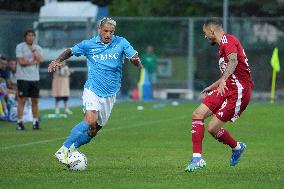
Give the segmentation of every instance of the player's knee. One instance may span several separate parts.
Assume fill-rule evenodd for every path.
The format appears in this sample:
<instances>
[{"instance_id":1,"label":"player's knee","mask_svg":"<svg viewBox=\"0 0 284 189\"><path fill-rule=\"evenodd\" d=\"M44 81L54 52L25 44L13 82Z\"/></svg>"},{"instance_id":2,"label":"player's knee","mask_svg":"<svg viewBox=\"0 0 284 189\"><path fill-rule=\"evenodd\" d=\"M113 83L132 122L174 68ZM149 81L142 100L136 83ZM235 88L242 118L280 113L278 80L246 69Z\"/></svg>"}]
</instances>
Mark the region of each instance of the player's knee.
<instances>
[{"instance_id":1,"label":"player's knee","mask_svg":"<svg viewBox=\"0 0 284 189\"><path fill-rule=\"evenodd\" d=\"M91 126L95 127L96 125L96 120L97 122L96 118L95 118L92 116L85 116L85 122L90 126Z\"/></svg>"},{"instance_id":2,"label":"player's knee","mask_svg":"<svg viewBox=\"0 0 284 189\"><path fill-rule=\"evenodd\" d=\"M204 117L199 111L195 110L192 114L192 119L203 119Z\"/></svg>"},{"instance_id":3,"label":"player's knee","mask_svg":"<svg viewBox=\"0 0 284 189\"><path fill-rule=\"evenodd\" d=\"M96 124L96 120L94 119L87 119L85 120L88 125L94 127L95 129Z\"/></svg>"},{"instance_id":4,"label":"player's knee","mask_svg":"<svg viewBox=\"0 0 284 189\"><path fill-rule=\"evenodd\" d=\"M96 127L97 119L97 113L93 111L86 111L84 117L85 122L90 126L94 128Z\"/></svg>"},{"instance_id":5,"label":"player's knee","mask_svg":"<svg viewBox=\"0 0 284 189\"><path fill-rule=\"evenodd\" d=\"M208 126L208 132L212 135L214 135L214 129L213 128L209 128Z\"/></svg>"},{"instance_id":6,"label":"player's knee","mask_svg":"<svg viewBox=\"0 0 284 189\"><path fill-rule=\"evenodd\" d=\"M193 119L197 117L198 115L196 111L196 110L192 113L192 117Z\"/></svg>"},{"instance_id":7,"label":"player's knee","mask_svg":"<svg viewBox=\"0 0 284 189\"><path fill-rule=\"evenodd\" d=\"M208 132L213 136L215 136L216 130L216 125L214 123L210 122L208 124Z\"/></svg>"}]
</instances>

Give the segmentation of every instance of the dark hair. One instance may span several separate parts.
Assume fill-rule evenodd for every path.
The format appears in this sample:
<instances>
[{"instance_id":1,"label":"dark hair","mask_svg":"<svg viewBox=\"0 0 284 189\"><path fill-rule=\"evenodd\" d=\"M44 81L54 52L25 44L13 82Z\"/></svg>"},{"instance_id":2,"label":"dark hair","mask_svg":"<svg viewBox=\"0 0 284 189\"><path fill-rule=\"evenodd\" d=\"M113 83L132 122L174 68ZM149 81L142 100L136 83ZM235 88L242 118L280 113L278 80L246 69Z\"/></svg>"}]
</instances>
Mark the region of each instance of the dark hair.
<instances>
[{"instance_id":1,"label":"dark hair","mask_svg":"<svg viewBox=\"0 0 284 189\"><path fill-rule=\"evenodd\" d=\"M1 54L0 55L0 60L7 60L7 58Z\"/></svg>"},{"instance_id":2,"label":"dark hair","mask_svg":"<svg viewBox=\"0 0 284 189\"><path fill-rule=\"evenodd\" d=\"M7 59L9 61L7 62L12 61L16 61L16 58L12 57L11 57Z\"/></svg>"},{"instance_id":3,"label":"dark hair","mask_svg":"<svg viewBox=\"0 0 284 189\"><path fill-rule=\"evenodd\" d=\"M216 17L213 17L208 19L204 22L205 27L206 26L211 25L215 25L221 27L222 27L222 23L220 19Z\"/></svg>"},{"instance_id":4,"label":"dark hair","mask_svg":"<svg viewBox=\"0 0 284 189\"><path fill-rule=\"evenodd\" d=\"M35 36L36 35L34 30L30 29L26 30L24 34L24 38L26 38L26 36L30 33L31 33Z\"/></svg>"}]
</instances>

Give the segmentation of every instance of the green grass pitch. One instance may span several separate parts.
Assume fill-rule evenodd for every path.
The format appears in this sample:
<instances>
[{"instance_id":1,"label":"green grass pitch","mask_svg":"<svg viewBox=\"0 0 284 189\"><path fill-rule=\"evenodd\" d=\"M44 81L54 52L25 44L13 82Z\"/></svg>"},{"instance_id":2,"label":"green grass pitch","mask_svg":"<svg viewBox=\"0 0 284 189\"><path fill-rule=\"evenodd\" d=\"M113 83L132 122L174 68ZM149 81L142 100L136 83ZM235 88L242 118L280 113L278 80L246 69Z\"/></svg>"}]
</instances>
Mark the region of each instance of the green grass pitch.
<instances>
[{"instance_id":1,"label":"green grass pitch","mask_svg":"<svg viewBox=\"0 0 284 189\"><path fill-rule=\"evenodd\" d=\"M72 127L82 119L81 108L73 108L74 114L68 118L56 119L48 119L41 121L42 131L33 131L30 124L26 124L27 130L22 132L16 131L14 123L0 122L0 188L21 188L34 189L43 188L156 188L211 188L215 189L223 188L230 189L269 188L269 189L284 188L284 144L284 103L274 105L263 103L251 103L240 119L234 124L226 124L225 126L236 139L246 142L247 148L239 164L235 167L230 167L229 162L231 151L227 146L219 143L206 132L204 140L204 152L203 156L207 163L207 168L191 173L185 173L184 169L191 156L191 136L189 132L191 125L191 113L198 103L181 102L178 106L172 106L170 102L164 102L166 106L159 108L153 108L154 102L141 103L137 102L116 103L108 123L95 139L87 145L81 147L80 151L88 157L88 168L82 172L72 172L56 161L53 155L60 146ZM140 111L136 109L138 105L144 105L144 110ZM44 111L40 114L52 113L50 111Z\"/></svg>"}]
</instances>

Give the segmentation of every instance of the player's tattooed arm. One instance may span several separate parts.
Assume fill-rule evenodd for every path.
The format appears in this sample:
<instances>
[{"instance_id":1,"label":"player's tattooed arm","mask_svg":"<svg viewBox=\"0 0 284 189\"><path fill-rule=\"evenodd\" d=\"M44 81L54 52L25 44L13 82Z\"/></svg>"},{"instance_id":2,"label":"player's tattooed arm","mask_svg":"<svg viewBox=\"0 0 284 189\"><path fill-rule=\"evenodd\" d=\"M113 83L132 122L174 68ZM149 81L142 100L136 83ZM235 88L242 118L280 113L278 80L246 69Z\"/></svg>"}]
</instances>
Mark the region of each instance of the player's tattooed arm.
<instances>
[{"instance_id":1,"label":"player's tattooed arm","mask_svg":"<svg viewBox=\"0 0 284 189\"><path fill-rule=\"evenodd\" d=\"M67 59L71 57L72 55L72 50L69 48L67 49L59 55L59 57L54 61L62 62Z\"/></svg>"},{"instance_id":2,"label":"player's tattooed arm","mask_svg":"<svg viewBox=\"0 0 284 189\"><path fill-rule=\"evenodd\" d=\"M228 63L227 67L219 81L219 85L217 89L217 94L223 96L221 95L225 94L225 90L229 90L228 89L226 85L226 81L229 77L234 71L238 63L237 57L237 53L232 53L228 55Z\"/></svg>"},{"instance_id":3,"label":"player's tattooed arm","mask_svg":"<svg viewBox=\"0 0 284 189\"><path fill-rule=\"evenodd\" d=\"M143 68L143 65L139 57L138 58L138 54L135 54L131 59L130 57L130 62L139 68Z\"/></svg>"},{"instance_id":4,"label":"player's tattooed arm","mask_svg":"<svg viewBox=\"0 0 284 189\"><path fill-rule=\"evenodd\" d=\"M226 81L231 74L233 74L234 71L238 63L237 57L237 53L232 53L228 55L228 65L225 71L224 72L223 76L220 78L223 79Z\"/></svg>"},{"instance_id":5,"label":"player's tattooed arm","mask_svg":"<svg viewBox=\"0 0 284 189\"><path fill-rule=\"evenodd\" d=\"M71 57L72 55L72 51L71 49L67 49L62 53L61 53L57 59L51 62L48 66L48 72L56 71L58 68L62 67L62 63L60 63L67 59Z\"/></svg>"}]
</instances>

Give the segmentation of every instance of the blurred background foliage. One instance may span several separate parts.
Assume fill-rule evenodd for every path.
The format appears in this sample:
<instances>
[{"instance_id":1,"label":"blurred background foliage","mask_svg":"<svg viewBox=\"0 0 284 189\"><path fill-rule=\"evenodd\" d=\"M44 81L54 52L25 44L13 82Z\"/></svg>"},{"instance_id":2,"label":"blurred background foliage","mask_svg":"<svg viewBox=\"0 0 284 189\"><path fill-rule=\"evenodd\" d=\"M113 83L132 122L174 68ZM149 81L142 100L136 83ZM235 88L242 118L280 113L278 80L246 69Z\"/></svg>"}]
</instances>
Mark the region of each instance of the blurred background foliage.
<instances>
[{"instance_id":1,"label":"blurred background foliage","mask_svg":"<svg viewBox=\"0 0 284 189\"><path fill-rule=\"evenodd\" d=\"M164 1L158 0L91 0L91 2L100 6L108 6L110 10L110 15L115 16L185 16L222 16L223 0L216 1L208 0L162 0ZM229 1L229 8L230 16L241 17L249 17L253 16L257 17L282 16L284 11L284 0L240 0L236 1L234 0ZM44 0L0 0L0 10L18 11L25 12L30 12L37 13L42 5L44 4ZM65 0L57 0L60 1L67 1Z\"/></svg>"}]
</instances>

